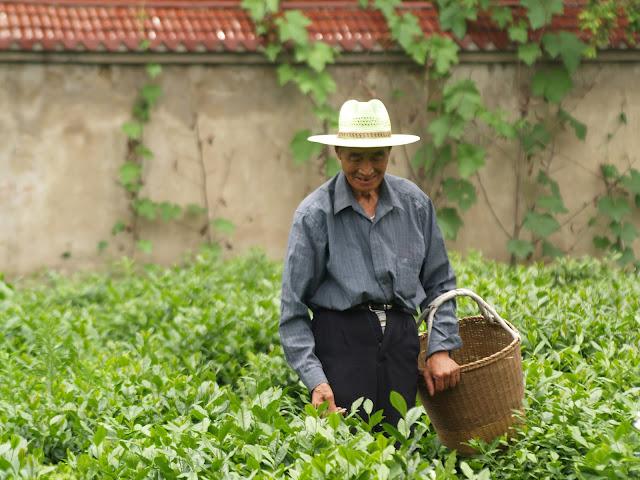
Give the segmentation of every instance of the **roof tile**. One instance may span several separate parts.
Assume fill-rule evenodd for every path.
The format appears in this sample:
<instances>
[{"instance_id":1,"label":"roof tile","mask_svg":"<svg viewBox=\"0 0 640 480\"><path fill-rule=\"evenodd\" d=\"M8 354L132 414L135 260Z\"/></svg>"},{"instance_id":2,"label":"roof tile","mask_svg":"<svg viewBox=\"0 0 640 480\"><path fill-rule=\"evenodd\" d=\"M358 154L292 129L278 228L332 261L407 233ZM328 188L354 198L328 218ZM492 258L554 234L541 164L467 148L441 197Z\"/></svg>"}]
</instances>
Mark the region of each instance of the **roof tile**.
<instances>
[{"instance_id":1,"label":"roof tile","mask_svg":"<svg viewBox=\"0 0 640 480\"><path fill-rule=\"evenodd\" d=\"M151 51L256 51L264 41L255 35L252 22L237 0L146 0L144 4L119 0L32 0L0 2L0 49L17 48L23 50L35 49L76 51L79 47L88 50L137 51L143 38L149 39ZM312 22L308 29L311 39L326 41L347 51L373 51L397 49L380 11L359 9L357 0L299 0L294 2L283 2L284 8L300 8ZM488 17L481 15L477 21L470 23L466 37L457 41L463 51L515 49L505 32L498 30ZM402 10L411 12L417 16L425 36L440 32L436 9L431 2L416 1L403 4ZM579 29L578 16L585 1L566 1L564 13L554 17L549 30L571 30L586 39L588 35ZM611 36L612 46L620 48L633 46L620 29ZM522 16L525 12L516 0L500 0L501 4L513 8L514 17ZM542 31L530 32L531 38L539 38Z\"/></svg>"}]
</instances>

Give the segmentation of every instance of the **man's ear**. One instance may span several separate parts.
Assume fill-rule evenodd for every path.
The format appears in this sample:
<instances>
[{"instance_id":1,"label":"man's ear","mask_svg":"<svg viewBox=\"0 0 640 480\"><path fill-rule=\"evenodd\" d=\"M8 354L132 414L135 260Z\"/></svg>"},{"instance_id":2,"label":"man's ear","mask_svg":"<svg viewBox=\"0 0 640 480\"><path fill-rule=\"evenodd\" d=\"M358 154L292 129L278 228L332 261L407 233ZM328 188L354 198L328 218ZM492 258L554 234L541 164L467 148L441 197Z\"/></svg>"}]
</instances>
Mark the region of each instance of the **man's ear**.
<instances>
[{"instance_id":1,"label":"man's ear","mask_svg":"<svg viewBox=\"0 0 640 480\"><path fill-rule=\"evenodd\" d=\"M334 150L337 157L339 158L340 154L339 153L339 149L340 147L338 146L334 146Z\"/></svg>"}]
</instances>

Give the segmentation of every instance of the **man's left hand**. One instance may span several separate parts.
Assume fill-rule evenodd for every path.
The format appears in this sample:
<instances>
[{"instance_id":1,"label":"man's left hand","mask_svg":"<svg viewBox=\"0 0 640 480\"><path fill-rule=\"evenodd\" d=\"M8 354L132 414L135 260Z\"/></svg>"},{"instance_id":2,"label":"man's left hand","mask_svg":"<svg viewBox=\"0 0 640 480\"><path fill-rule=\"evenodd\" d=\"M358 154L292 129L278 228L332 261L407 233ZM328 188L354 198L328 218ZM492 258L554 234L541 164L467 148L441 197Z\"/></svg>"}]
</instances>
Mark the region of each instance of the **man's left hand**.
<instances>
[{"instance_id":1,"label":"man's left hand","mask_svg":"<svg viewBox=\"0 0 640 480\"><path fill-rule=\"evenodd\" d=\"M446 389L455 387L460 381L460 367L449 355L447 351L441 351L433 354L427 359L423 373L429 395L431 396Z\"/></svg>"}]
</instances>

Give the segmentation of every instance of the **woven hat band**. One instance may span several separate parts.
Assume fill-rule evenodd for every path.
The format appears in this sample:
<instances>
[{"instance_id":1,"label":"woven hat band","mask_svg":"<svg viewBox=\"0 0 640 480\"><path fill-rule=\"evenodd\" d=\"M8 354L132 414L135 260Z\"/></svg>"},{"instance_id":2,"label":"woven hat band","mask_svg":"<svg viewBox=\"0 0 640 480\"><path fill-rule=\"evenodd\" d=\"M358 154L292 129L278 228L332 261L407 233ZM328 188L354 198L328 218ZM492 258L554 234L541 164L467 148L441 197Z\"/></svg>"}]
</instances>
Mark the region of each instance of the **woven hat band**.
<instances>
[{"instance_id":1,"label":"woven hat band","mask_svg":"<svg viewBox=\"0 0 640 480\"><path fill-rule=\"evenodd\" d=\"M391 137L392 135L391 131L380 131L376 132L339 132L337 135L338 138L382 138Z\"/></svg>"}]
</instances>

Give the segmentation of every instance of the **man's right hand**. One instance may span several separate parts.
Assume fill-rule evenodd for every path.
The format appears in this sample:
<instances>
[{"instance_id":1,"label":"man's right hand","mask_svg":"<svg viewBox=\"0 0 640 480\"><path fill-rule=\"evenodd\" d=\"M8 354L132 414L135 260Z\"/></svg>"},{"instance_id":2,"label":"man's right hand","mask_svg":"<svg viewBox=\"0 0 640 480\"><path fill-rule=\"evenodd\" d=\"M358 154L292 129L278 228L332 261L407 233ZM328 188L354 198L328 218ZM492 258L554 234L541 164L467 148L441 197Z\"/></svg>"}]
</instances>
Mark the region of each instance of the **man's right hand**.
<instances>
[{"instance_id":1,"label":"man's right hand","mask_svg":"<svg viewBox=\"0 0 640 480\"><path fill-rule=\"evenodd\" d=\"M346 413L346 409L341 407L336 406L333 391L328 383L322 383L315 387L312 393L312 397L311 401L312 405L316 408L326 401L328 402L328 413L338 412L338 413L342 414Z\"/></svg>"}]
</instances>

